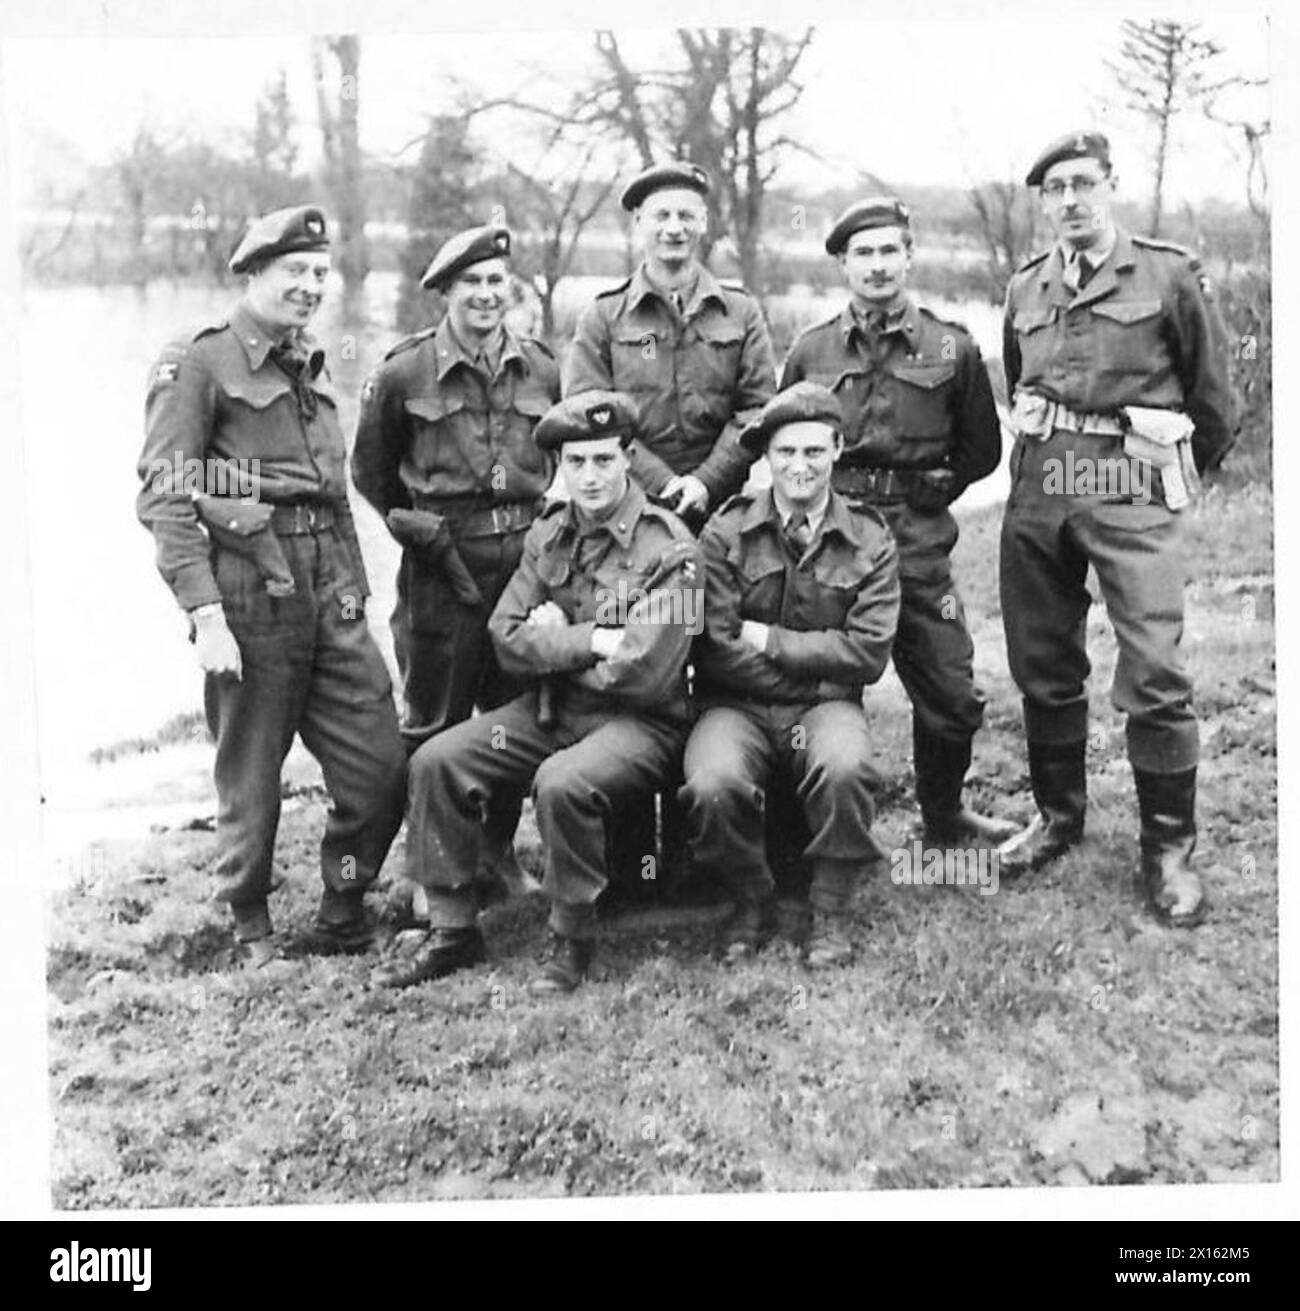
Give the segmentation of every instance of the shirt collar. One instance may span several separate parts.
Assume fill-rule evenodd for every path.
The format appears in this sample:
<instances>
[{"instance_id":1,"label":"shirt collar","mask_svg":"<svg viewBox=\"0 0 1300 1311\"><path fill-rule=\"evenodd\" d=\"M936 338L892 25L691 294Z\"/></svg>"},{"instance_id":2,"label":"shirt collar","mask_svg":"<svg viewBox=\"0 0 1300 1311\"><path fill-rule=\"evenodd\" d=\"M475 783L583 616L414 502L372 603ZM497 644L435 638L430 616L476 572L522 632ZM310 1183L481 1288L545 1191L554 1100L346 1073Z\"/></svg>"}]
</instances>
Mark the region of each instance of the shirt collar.
<instances>
[{"instance_id":1,"label":"shirt collar","mask_svg":"<svg viewBox=\"0 0 1300 1311\"><path fill-rule=\"evenodd\" d=\"M693 295L684 308L684 317L689 318L707 301L713 301L725 311L726 301L721 285L706 267L697 265L697 275ZM666 294L652 282L646 273L644 264L640 264L633 274L629 288L629 302L634 309L647 297L653 297L668 308Z\"/></svg>"},{"instance_id":2,"label":"shirt collar","mask_svg":"<svg viewBox=\"0 0 1300 1311\"><path fill-rule=\"evenodd\" d=\"M860 537L852 516L843 498L831 490L819 517L808 516L815 534L820 528L823 538L835 532L854 544L860 543ZM766 525L771 525L780 530L785 525L776 505L770 486L755 494L740 523L741 535L750 533Z\"/></svg>"},{"instance_id":3,"label":"shirt collar","mask_svg":"<svg viewBox=\"0 0 1300 1311\"><path fill-rule=\"evenodd\" d=\"M809 510L793 510L785 511L781 510L774 493L772 497L774 508L780 519L782 530L788 529L790 521L795 513L801 513L805 516L812 535L816 537L829 508L830 493L828 489L825 499L817 506Z\"/></svg>"}]
</instances>

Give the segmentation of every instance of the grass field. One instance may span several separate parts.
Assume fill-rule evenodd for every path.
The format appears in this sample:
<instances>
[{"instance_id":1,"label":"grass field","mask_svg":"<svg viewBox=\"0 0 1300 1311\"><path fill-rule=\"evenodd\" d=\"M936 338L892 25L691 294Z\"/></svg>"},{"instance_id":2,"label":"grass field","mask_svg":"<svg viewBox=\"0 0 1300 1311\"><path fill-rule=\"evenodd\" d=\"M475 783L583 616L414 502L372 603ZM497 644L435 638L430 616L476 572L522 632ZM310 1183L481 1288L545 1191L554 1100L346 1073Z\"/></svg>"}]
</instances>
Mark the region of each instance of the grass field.
<instances>
[{"instance_id":1,"label":"grass field","mask_svg":"<svg viewBox=\"0 0 1300 1311\"><path fill-rule=\"evenodd\" d=\"M1144 917L1133 893L1137 814L1119 720L1106 699L1115 647L1100 607L1090 623L1094 695L1088 843L1045 876L987 897L968 887L864 888L853 914L859 953L852 967L811 976L784 939L744 966L723 970L709 954L719 908L630 911L604 925L596 979L570 999L540 1003L525 992L545 926L542 899L525 896L488 913L489 967L398 994L369 988L369 961L296 957L284 979L224 972L225 921L207 898L212 834L182 830L108 847L87 878L50 896L48 973L55 1207L89 1208L801 1189L890 1189L1050 1184L1251 1182L1278 1178L1276 755L1272 593L1272 501L1266 487L1211 491L1193 511L1186 649L1203 717L1200 860L1216 904L1210 921L1191 934L1163 930ZM975 801L1027 820L1031 810L1016 694L1006 672L996 588L997 511L967 519L956 557L989 709L976 749ZM275 916L294 950L314 908L322 797L311 793L281 824ZM880 828L887 841L912 840L910 730L904 697L891 675L869 704L884 772ZM373 901L390 933L403 902L396 849ZM536 835L527 819L519 837L522 862L537 866Z\"/></svg>"}]
</instances>

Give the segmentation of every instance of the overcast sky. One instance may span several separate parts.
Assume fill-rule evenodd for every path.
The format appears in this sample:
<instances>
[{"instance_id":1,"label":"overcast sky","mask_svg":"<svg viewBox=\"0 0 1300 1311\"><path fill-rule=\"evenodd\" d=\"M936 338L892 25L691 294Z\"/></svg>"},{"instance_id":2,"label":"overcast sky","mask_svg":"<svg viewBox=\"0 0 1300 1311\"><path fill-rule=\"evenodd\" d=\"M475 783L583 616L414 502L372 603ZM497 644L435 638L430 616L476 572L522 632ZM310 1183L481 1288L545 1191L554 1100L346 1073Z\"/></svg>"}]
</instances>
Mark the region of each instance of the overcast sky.
<instances>
[{"instance_id":1,"label":"overcast sky","mask_svg":"<svg viewBox=\"0 0 1300 1311\"><path fill-rule=\"evenodd\" d=\"M26 204L39 164L57 159L61 142L78 158L103 161L127 143L140 125L227 140L249 127L255 96L284 66L301 123L299 144L307 160L316 152L316 133L306 38L314 31L362 30L361 124L365 148L391 157L418 135L428 114L452 106L456 76L491 94L513 91L541 69L569 83L590 65L590 22L615 26L632 60L652 61L676 22L764 22L787 32L806 16L819 30L802 70L808 90L789 124L789 133L834 162L831 170L795 157L780 181L817 187L868 169L896 186L1019 176L1044 140L1080 124L1096 124L1110 130L1124 189L1144 198L1149 189L1149 139L1122 110L1103 60L1116 52L1120 19L1134 10L1111 4L886 5L833 3L684 5L672 0L631 6L495 4L487 17L442 4L371 3L162 5L145 1L132 5L70 3L27 15L5 14L5 103L17 203ZM1174 200L1242 196L1240 157L1226 132L1190 115L1178 121L1167 192ZM1206 36L1225 46L1224 72L1264 77L1269 66L1269 28L1258 6L1234 2L1196 10ZM475 21L498 21L505 31L436 34ZM511 138L484 123L484 138L499 148ZM1180 5L1161 5L1161 14L1178 15ZM188 31L231 35L160 35Z\"/></svg>"}]
</instances>

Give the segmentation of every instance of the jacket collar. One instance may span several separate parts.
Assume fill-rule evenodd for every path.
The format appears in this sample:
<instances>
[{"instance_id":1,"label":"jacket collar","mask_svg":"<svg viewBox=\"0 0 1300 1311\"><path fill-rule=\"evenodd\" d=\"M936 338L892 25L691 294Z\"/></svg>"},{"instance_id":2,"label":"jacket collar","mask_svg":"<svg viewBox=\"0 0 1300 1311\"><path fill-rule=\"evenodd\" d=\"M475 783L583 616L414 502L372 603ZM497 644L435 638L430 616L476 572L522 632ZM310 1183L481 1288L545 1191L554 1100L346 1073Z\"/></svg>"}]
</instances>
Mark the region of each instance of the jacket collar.
<instances>
[{"instance_id":1,"label":"jacket collar","mask_svg":"<svg viewBox=\"0 0 1300 1311\"><path fill-rule=\"evenodd\" d=\"M479 365L470 356L451 326L449 316L444 316L433 336L437 382L442 382L448 373L458 365L478 371ZM526 369L527 363L517 338L507 325L502 323L503 342L498 373L513 363L517 363Z\"/></svg>"},{"instance_id":2,"label":"jacket collar","mask_svg":"<svg viewBox=\"0 0 1300 1311\"><path fill-rule=\"evenodd\" d=\"M1100 266L1096 269L1086 287L1074 297L1064 282L1066 255L1059 242L1054 248L1051 255L1043 264L1039 279L1041 289L1050 293L1055 302L1073 307L1089 304L1115 291L1119 285L1120 274L1131 271L1136 263L1133 243L1130 233L1116 226L1114 245Z\"/></svg>"},{"instance_id":3,"label":"jacket collar","mask_svg":"<svg viewBox=\"0 0 1300 1311\"><path fill-rule=\"evenodd\" d=\"M255 372L263 367L269 354L277 344L276 339L268 334L263 324L252 312L245 300L241 299L230 315L229 323L246 355L251 369ZM312 358L313 377L319 373L324 359L323 352L313 349L315 340L308 334L299 330L292 339L302 352ZM319 354L320 365L316 363Z\"/></svg>"},{"instance_id":4,"label":"jacket collar","mask_svg":"<svg viewBox=\"0 0 1300 1311\"><path fill-rule=\"evenodd\" d=\"M614 510L608 517L592 527L586 535L593 536L608 533L622 549L628 549L634 536L637 522L648 504L644 490L629 474L627 491ZM555 528L551 535L552 540L561 536L581 536L581 524L576 510L571 502L566 505L564 513L558 516Z\"/></svg>"},{"instance_id":5,"label":"jacket collar","mask_svg":"<svg viewBox=\"0 0 1300 1311\"><path fill-rule=\"evenodd\" d=\"M684 308L684 318L692 318L705 303L711 301L716 304L725 312L728 306L720 283L703 265L699 265L694 292L690 301ZM629 306L637 308L645 298L652 297L668 308L664 293L647 277L644 264L640 264L632 276L628 292Z\"/></svg>"},{"instance_id":6,"label":"jacket collar","mask_svg":"<svg viewBox=\"0 0 1300 1311\"><path fill-rule=\"evenodd\" d=\"M855 546L861 545L862 541L858 527L844 499L832 489L821 524L821 540L835 532ZM764 489L754 497L741 519L740 534L747 535L769 525L779 534L781 527L781 517L770 488Z\"/></svg>"},{"instance_id":7,"label":"jacket collar","mask_svg":"<svg viewBox=\"0 0 1300 1311\"><path fill-rule=\"evenodd\" d=\"M905 294L902 304L886 317L884 334L901 333L911 350L915 353L920 339L920 318L918 305L911 296ZM853 304L851 298L845 305L839 317L839 328L846 346L850 345L855 333L864 338L863 331L853 310Z\"/></svg>"}]
</instances>

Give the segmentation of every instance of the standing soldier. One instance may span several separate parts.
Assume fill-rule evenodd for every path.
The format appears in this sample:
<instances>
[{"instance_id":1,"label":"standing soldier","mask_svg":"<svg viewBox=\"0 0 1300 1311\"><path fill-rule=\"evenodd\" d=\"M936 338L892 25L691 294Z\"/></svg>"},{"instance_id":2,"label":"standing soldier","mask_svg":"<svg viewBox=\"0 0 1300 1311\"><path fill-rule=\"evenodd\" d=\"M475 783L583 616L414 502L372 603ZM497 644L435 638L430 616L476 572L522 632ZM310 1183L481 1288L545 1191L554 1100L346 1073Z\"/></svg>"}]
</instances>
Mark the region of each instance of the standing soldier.
<instances>
[{"instance_id":1,"label":"standing soldier","mask_svg":"<svg viewBox=\"0 0 1300 1311\"><path fill-rule=\"evenodd\" d=\"M699 248L707 230L708 175L695 164L675 163L648 169L633 180L621 196L622 207L633 214L633 234L643 261L631 278L599 296L580 317L566 367L564 395L611 388L631 396L637 405L640 439L631 450L632 473L645 490L667 502L692 526L700 525L710 509L741 487L753 458L737 441L738 432L773 394L775 371L770 341L758 304L746 290L717 281L699 261Z\"/></svg>"},{"instance_id":2,"label":"standing soldier","mask_svg":"<svg viewBox=\"0 0 1300 1311\"><path fill-rule=\"evenodd\" d=\"M908 208L894 197L881 197L853 204L838 218L824 244L842 267L852 299L836 317L810 328L795 342L783 373L782 388L804 378L832 389L842 404L845 448L831 478L836 493L881 512L898 542L902 600L893 653L895 668L913 706L913 741L916 787L927 840L941 846L1001 842L1016 832L1013 824L984 816L962 805L962 793L985 703L973 677L973 648L949 562L959 531L948 506L970 485L996 469L1001 454L1000 426L989 380L977 345L965 329L918 306L906 291L913 244Z\"/></svg>"},{"instance_id":3,"label":"standing soldier","mask_svg":"<svg viewBox=\"0 0 1300 1311\"><path fill-rule=\"evenodd\" d=\"M481 821L499 794L532 785L544 864L543 889L551 902L551 957L532 990L541 994L573 991L587 974L591 959L596 901L606 884L606 833L613 808L663 785L676 767L689 724L685 666L692 633L699 630L700 549L677 517L650 502L629 474L628 444L634 435L635 411L628 397L600 391L568 399L550 410L535 432L539 445L557 453L569 500L550 505L526 535L522 561L491 616L490 627L504 669L517 676L541 676L543 685L496 709L427 740L411 759L408 856L410 876L425 888L432 928L415 952L379 968L377 983L400 988L476 965L485 957L472 877Z\"/></svg>"},{"instance_id":4,"label":"standing soldier","mask_svg":"<svg viewBox=\"0 0 1300 1311\"><path fill-rule=\"evenodd\" d=\"M473 710L497 707L520 690L500 670L487 633L487 619L520 560L523 541L553 475L552 464L533 441L534 426L559 395L558 366L542 342L516 336L505 323L510 283L510 234L505 228L488 226L462 232L441 246L421 283L446 295L447 313L440 323L397 343L364 387L351 469L357 489L381 515L403 548L392 627L405 700L404 734L413 750L424 739L468 718ZM519 810L508 801L494 818L485 860L491 866L507 857Z\"/></svg>"},{"instance_id":5,"label":"standing soldier","mask_svg":"<svg viewBox=\"0 0 1300 1311\"><path fill-rule=\"evenodd\" d=\"M1111 697L1127 718L1127 745L1141 813L1141 880L1153 911L1172 925L1190 927L1203 919L1208 903L1190 860L1196 842L1195 807L1198 726L1180 653L1187 546L1183 510L1198 473L1217 466L1233 442L1226 335L1198 260L1179 246L1132 236L1115 226L1111 213L1114 189L1108 141L1096 132L1077 132L1053 142L1026 175L1058 240L1016 272L1007 293L1004 359L1017 439L1001 544L1002 605L1011 671L1022 693L1032 785L1040 816L1002 851L1004 875L1039 869L1082 840L1086 787L1088 565L1093 565L1120 648ZM1119 467L1129 474L1122 491L1094 479L1064 486L1059 471Z\"/></svg>"},{"instance_id":6,"label":"standing soldier","mask_svg":"<svg viewBox=\"0 0 1300 1311\"><path fill-rule=\"evenodd\" d=\"M361 896L378 871L402 819L405 763L387 670L366 625L364 599L370 591L346 494L345 447L321 352L304 331L321 300L330 265L325 218L315 206L272 212L253 224L230 261L231 272L247 275L246 293L229 317L169 346L154 367L148 391L138 516L155 535L159 570L190 618L191 636L206 675L205 702L216 751L218 897L231 905L239 954L254 967L277 959L267 902L280 804L280 770L296 732L320 763L331 802L320 852L324 888L310 943L319 951L361 951L370 943ZM161 471L213 465L249 472L253 500L187 492Z\"/></svg>"},{"instance_id":7,"label":"standing soldier","mask_svg":"<svg viewBox=\"0 0 1300 1311\"><path fill-rule=\"evenodd\" d=\"M757 455L765 451L772 470L772 488L731 498L710 520L700 537L707 568L705 631L696 647L696 697L702 712L685 749L683 794L696 861L718 874L734 894L736 909L724 932L723 949L729 961L751 954L771 926L774 883L764 844L764 804L778 768L793 778L808 827L813 927L806 958L813 969L841 963L852 955L844 920L856 882L884 857L869 829L873 820L871 742L862 702L864 688L878 680L887 663L900 607L896 547L882 518L871 510L857 509L831 490L832 470L842 451L840 402L828 389L802 382L772 399L741 437Z\"/></svg>"}]
</instances>

